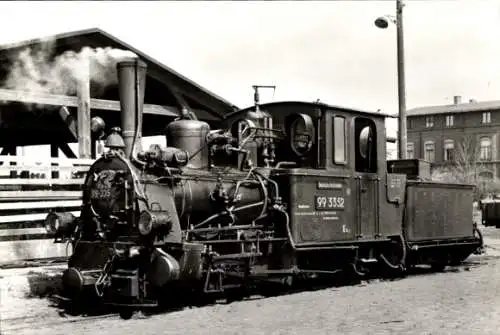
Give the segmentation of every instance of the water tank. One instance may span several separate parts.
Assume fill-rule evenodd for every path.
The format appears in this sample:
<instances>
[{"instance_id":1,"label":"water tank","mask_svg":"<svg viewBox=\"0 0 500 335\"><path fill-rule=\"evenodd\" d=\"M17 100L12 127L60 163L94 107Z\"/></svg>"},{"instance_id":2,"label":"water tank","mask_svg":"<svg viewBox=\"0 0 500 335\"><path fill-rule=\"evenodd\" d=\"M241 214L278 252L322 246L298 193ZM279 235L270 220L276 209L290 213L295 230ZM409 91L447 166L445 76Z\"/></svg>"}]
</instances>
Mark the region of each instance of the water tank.
<instances>
[{"instance_id":1,"label":"water tank","mask_svg":"<svg viewBox=\"0 0 500 335\"><path fill-rule=\"evenodd\" d=\"M208 148L206 145L206 137L210 130L210 126L205 122L197 120L178 120L172 122L167 126L166 133L166 142L168 147L173 147L184 150L189 153L189 160L187 167L199 169L208 168L209 154Z\"/></svg>"}]
</instances>

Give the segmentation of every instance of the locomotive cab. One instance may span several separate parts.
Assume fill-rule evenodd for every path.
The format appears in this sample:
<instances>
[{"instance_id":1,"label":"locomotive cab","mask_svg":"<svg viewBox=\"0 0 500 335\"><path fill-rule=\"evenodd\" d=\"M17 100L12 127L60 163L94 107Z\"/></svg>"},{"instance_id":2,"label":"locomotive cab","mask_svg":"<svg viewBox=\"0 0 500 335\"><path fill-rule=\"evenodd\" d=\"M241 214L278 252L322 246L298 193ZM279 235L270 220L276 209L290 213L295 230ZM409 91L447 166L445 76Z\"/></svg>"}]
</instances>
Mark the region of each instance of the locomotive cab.
<instances>
[{"instance_id":1,"label":"locomotive cab","mask_svg":"<svg viewBox=\"0 0 500 335\"><path fill-rule=\"evenodd\" d=\"M400 225L396 222L403 216L399 205L403 198L404 188L391 188L389 192L390 199L387 201L387 173L385 161L386 150L385 119L387 115L366 112L323 104L299 102L278 102L262 105L261 108L271 115L276 129L283 133L283 138L276 146L276 162L285 162L272 173L282 188L282 194L286 194L293 235L297 246L306 246L318 243L326 244L341 241L367 240L376 242L390 236L399 234ZM228 125L236 124L246 112L245 110L227 117ZM392 223L380 222L379 216L392 214ZM405 180L403 175L393 175L393 179Z\"/></svg>"},{"instance_id":2,"label":"locomotive cab","mask_svg":"<svg viewBox=\"0 0 500 335\"><path fill-rule=\"evenodd\" d=\"M270 174L280 187L280 193L287 206L293 255L299 255L316 248L339 251L343 260L353 258L353 264L359 264L358 269L373 263L382 263L390 269L404 268L406 262L439 265L459 262L482 245L482 240L472 222L472 185L446 184L431 182L426 178L414 179L406 173L393 173L394 169L388 172L388 167L401 167L404 161L391 161L389 165L386 159L386 142L385 119L391 116L324 104L300 102L276 102L259 106L270 115L275 128L283 133L283 138L276 146L276 160L277 164ZM228 124L234 124L246 110L227 117ZM307 267L320 267L312 259L307 258ZM444 193L452 197L454 206L448 205ZM419 211L415 208L425 202L427 211ZM296 150L296 142L308 150ZM303 120L299 128L294 120ZM443 248L443 241L449 241L447 248ZM298 262L300 257L289 256Z\"/></svg>"}]
</instances>

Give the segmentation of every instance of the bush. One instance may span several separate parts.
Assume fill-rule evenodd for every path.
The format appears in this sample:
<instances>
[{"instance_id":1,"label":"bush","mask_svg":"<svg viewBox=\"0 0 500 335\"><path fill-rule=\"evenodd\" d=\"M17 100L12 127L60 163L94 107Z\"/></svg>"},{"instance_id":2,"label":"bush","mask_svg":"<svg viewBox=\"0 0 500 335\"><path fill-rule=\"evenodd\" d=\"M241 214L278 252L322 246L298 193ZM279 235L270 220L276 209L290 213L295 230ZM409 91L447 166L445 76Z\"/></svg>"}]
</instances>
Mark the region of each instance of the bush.
<instances>
[{"instance_id":1,"label":"bush","mask_svg":"<svg viewBox=\"0 0 500 335\"><path fill-rule=\"evenodd\" d=\"M456 183L471 184L475 185L474 198L475 201L485 198L487 195L500 194L500 181L487 178L481 177L479 171L463 172L453 168L437 168L432 171L431 178L434 181L449 183Z\"/></svg>"}]
</instances>

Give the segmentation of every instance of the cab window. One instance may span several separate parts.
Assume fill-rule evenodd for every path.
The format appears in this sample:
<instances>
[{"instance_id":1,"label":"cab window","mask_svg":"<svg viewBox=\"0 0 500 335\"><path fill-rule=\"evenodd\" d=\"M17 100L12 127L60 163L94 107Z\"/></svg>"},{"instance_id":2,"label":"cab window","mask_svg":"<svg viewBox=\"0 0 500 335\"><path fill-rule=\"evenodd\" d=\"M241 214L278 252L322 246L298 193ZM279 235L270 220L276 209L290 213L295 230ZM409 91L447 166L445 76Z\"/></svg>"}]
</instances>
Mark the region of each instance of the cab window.
<instances>
[{"instance_id":1,"label":"cab window","mask_svg":"<svg viewBox=\"0 0 500 335\"><path fill-rule=\"evenodd\" d=\"M332 124L333 142L333 160L335 164L346 164L347 159L346 154L345 124L345 118L341 116L334 116Z\"/></svg>"},{"instance_id":2,"label":"cab window","mask_svg":"<svg viewBox=\"0 0 500 335\"><path fill-rule=\"evenodd\" d=\"M360 117L355 119L354 135L355 139L355 168L357 172L373 173L377 173L377 140L375 123L369 119Z\"/></svg>"}]
</instances>

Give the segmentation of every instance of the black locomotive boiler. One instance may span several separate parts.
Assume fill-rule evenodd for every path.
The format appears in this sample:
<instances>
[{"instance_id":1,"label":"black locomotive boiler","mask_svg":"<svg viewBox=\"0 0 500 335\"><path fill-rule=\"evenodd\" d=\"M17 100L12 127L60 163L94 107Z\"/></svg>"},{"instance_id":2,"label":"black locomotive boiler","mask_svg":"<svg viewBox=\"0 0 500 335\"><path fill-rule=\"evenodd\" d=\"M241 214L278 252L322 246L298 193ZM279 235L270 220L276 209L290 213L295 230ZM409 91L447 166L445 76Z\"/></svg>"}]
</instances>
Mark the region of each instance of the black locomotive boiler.
<instances>
[{"instance_id":1,"label":"black locomotive boiler","mask_svg":"<svg viewBox=\"0 0 500 335\"><path fill-rule=\"evenodd\" d=\"M344 270L362 276L374 270L400 273L417 264L428 264L438 268L459 263L482 247L482 239L472 219L473 185L449 184L426 181L409 180L405 174L390 173L401 161L386 162L385 115L317 103L283 102L258 105L232 113L215 130L190 112L166 125L167 147L153 146L144 152L137 149L141 132L146 66L138 58L121 62L117 65L123 131L114 127L105 141L108 149L90 168L84 182L81 215L76 220L64 213L53 213L47 217L47 226L56 233L56 243L71 240L73 251L63 276L65 294L74 299L88 290L96 293L104 302L135 309L178 298L181 293L206 296L242 292L249 287L268 289L314 278L326 278ZM122 316L130 315L130 310L122 309Z\"/></svg>"}]
</instances>

